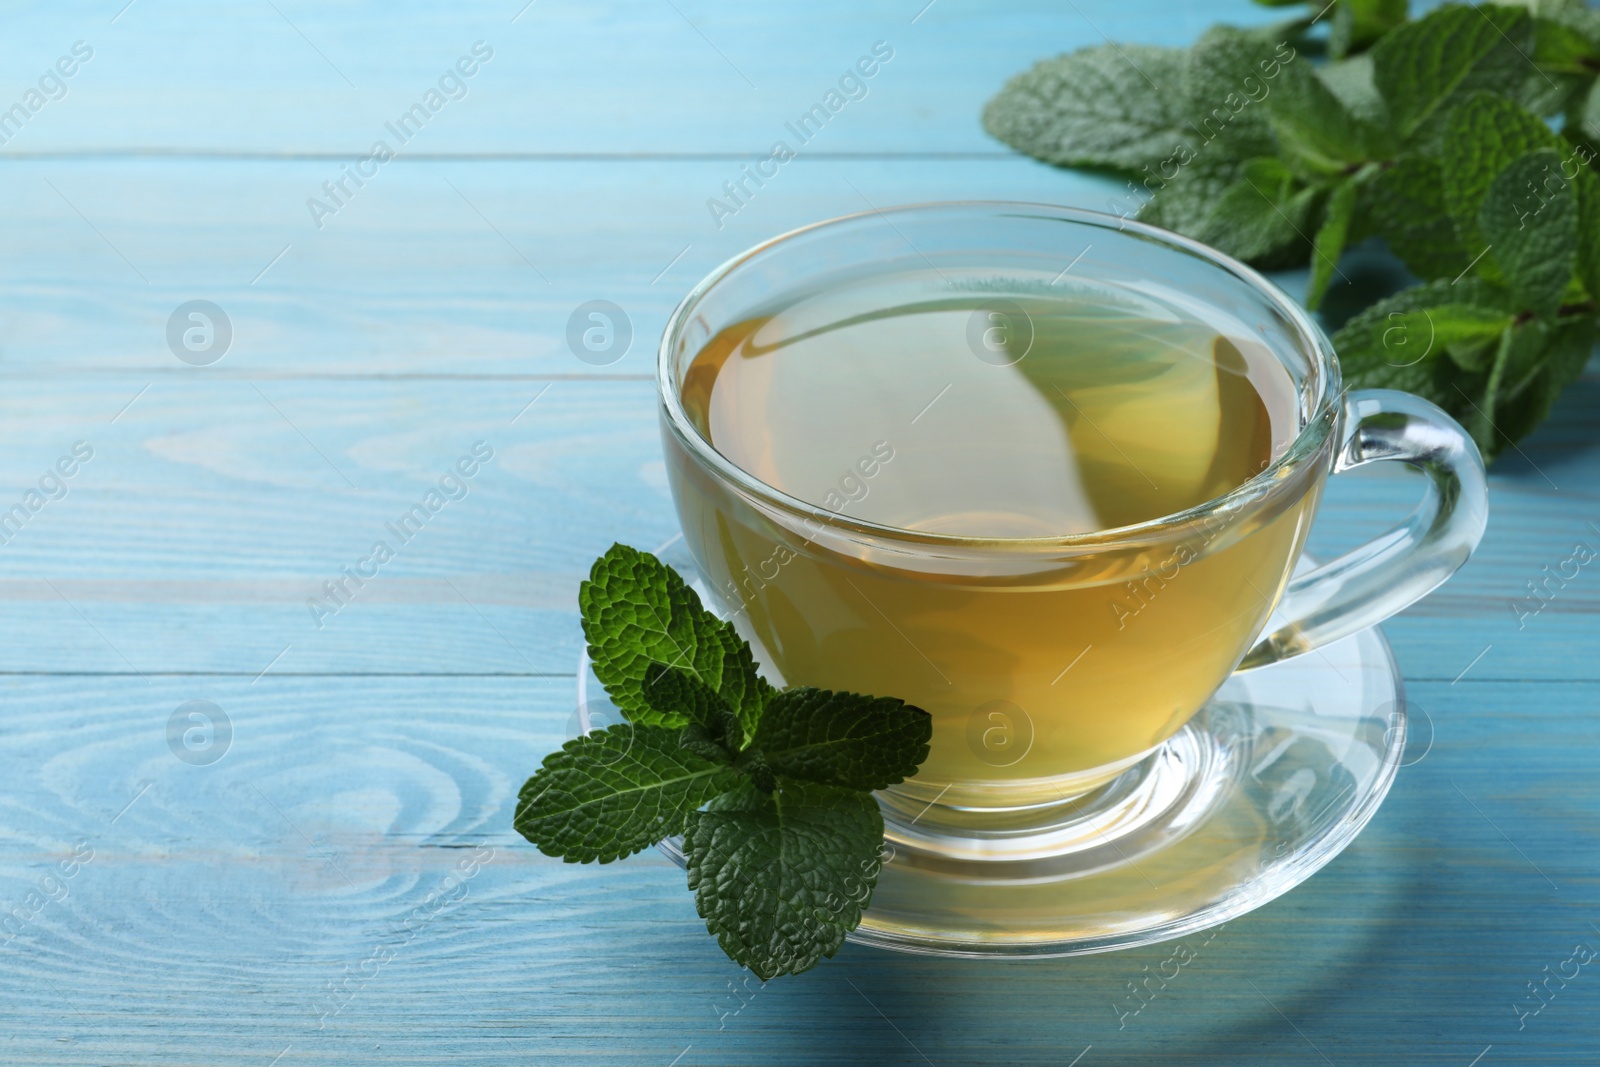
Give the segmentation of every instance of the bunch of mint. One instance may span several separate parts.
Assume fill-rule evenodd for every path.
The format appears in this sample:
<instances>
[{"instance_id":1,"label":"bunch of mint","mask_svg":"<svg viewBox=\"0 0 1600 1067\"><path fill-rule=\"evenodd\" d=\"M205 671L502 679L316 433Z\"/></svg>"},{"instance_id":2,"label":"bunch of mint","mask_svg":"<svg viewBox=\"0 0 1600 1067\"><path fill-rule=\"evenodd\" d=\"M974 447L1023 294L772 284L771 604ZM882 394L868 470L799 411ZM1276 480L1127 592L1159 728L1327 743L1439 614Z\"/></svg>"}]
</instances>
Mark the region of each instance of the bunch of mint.
<instances>
[{"instance_id":1,"label":"bunch of mint","mask_svg":"<svg viewBox=\"0 0 1600 1067\"><path fill-rule=\"evenodd\" d=\"M837 951L868 905L879 874L884 822L871 791L905 780L928 755L933 721L927 712L896 699L797 687L777 691L758 675L750 648L729 623L709 612L675 571L650 554L618 544L596 561L578 596L594 672L627 721L574 739L549 756L520 792L514 827L545 854L573 862L612 862L680 833L697 910L728 956L763 979L807 970Z\"/></svg>"},{"instance_id":2,"label":"bunch of mint","mask_svg":"<svg viewBox=\"0 0 1600 1067\"><path fill-rule=\"evenodd\" d=\"M1590 166L1597 154L1587 138L1600 138L1600 14L1577 0L1536 0L1520 5L1445 5L1414 21L1393 0L1338 0L1316 14L1263 30L1214 27L1188 50L1107 43L1049 60L1012 79L984 110L985 128L1013 147L1054 164L1112 171L1127 179L1126 195L1112 200L1111 210L1186 234L1264 269L1311 264L1306 304L1318 308L1345 248L1370 237L1380 237L1420 282L1362 311L1332 337L1348 384L1406 389L1452 412L1490 459L1538 426L1562 390L1580 375L1595 340L1600 278L1600 180ZM1312 46L1332 57L1314 66ZM1333 23L1324 40L1316 21Z\"/></svg>"}]
</instances>

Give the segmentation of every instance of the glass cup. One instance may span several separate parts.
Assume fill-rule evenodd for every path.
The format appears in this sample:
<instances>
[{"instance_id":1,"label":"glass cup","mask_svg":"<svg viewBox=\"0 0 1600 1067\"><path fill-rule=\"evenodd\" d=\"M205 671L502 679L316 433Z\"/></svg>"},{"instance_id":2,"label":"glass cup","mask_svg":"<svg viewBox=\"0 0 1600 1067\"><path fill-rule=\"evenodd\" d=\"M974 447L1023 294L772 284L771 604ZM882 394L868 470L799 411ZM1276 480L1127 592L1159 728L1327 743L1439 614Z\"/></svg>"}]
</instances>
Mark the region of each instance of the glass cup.
<instances>
[{"instance_id":1,"label":"glass cup","mask_svg":"<svg viewBox=\"0 0 1600 1067\"><path fill-rule=\"evenodd\" d=\"M910 206L834 219L779 236L725 263L693 289L670 318L659 350L658 381L666 465L687 546L715 605L733 617L776 682L895 696L929 710L935 721L931 754L916 777L879 794L889 819L950 833L1046 825L1083 806L1086 795L1156 754L1232 673L1298 656L1374 625L1424 596L1464 564L1484 531L1488 507L1482 463L1474 443L1448 415L1419 397L1388 390L1344 391L1331 343L1304 310L1253 270L1201 244L1153 227L1090 211L1032 204L972 202ZM1225 494L1186 511L1118 528L1062 536L978 537L891 528L786 494L728 461L695 428L681 399L685 371L697 353L724 328L781 307L803 292L928 267L966 277L1049 279L1069 269L1100 284L1161 292L1238 327L1288 373L1297 432L1261 472ZM1403 524L1335 560L1295 573L1327 476L1382 460L1400 461L1425 474L1425 498ZM1020 307L1000 300L972 336L1027 330Z\"/></svg>"}]
</instances>

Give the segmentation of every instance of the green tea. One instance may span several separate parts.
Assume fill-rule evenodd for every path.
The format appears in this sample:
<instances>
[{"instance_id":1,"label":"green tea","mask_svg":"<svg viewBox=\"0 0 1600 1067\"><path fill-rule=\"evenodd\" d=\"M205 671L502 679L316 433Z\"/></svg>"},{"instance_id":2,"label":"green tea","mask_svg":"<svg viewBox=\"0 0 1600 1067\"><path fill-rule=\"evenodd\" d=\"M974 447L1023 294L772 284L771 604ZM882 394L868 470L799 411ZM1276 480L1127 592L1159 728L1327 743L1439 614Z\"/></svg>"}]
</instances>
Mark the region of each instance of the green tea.
<instances>
[{"instance_id":1,"label":"green tea","mask_svg":"<svg viewBox=\"0 0 1600 1067\"><path fill-rule=\"evenodd\" d=\"M824 511L809 532L776 522L699 469L669 438L668 457L687 540L714 587L786 682L898 696L924 707L935 716L934 746L918 784L1043 782L1123 763L1173 734L1223 679L1264 624L1316 502L1312 498L1224 538L1205 525L1182 546L1066 553L1048 564L975 573L971 567L928 561L854 549L848 538L816 536L845 518L918 535L952 535L974 544L1092 534L1170 516L1222 496L1266 469L1299 432L1296 386L1275 356L1240 323L1209 321L1189 311L1181 297L1073 279L981 284L925 270L818 291L735 324L707 340L685 371L681 393L689 418L717 451L761 482Z\"/></svg>"}]
</instances>

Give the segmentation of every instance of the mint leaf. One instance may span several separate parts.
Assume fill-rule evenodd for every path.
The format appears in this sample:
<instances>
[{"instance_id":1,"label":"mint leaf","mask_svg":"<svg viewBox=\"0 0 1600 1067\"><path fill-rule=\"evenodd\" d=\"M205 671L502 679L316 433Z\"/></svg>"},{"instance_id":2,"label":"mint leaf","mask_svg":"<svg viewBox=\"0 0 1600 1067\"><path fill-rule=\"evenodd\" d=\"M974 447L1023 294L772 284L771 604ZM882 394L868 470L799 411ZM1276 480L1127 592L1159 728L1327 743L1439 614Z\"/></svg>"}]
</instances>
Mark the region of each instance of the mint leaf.
<instances>
[{"instance_id":1,"label":"mint leaf","mask_svg":"<svg viewBox=\"0 0 1600 1067\"><path fill-rule=\"evenodd\" d=\"M718 620L672 568L650 555L617 543L595 562L588 580L580 585L579 602L593 670L616 705L631 721L679 727L689 721L683 714L665 714L652 707L643 692L643 680L652 662L683 669L717 692L738 715L747 733L753 730L765 704L775 690L757 674L751 650L729 622Z\"/></svg>"},{"instance_id":2,"label":"mint leaf","mask_svg":"<svg viewBox=\"0 0 1600 1067\"><path fill-rule=\"evenodd\" d=\"M1512 95L1539 115L1550 115L1569 107L1593 85L1596 70L1600 68L1600 13L1586 7L1582 0L1567 2L1535 2L1523 4L1534 14L1534 46L1530 54L1534 68Z\"/></svg>"},{"instance_id":3,"label":"mint leaf","mask_svg":"<svg viewBox=\"0 0 1600 1067\"><path fill-rule=\"evenodd\" d=\"M1441 161L1445 205L1464 244L1475 257L1488 243L1480 230L1480 214L1493 179L1525 153L1539 149L1560 147L1558 139L1544 122L1508 98L1480 91L1469 96L1450 116Z\"/></svg>"},{"instance_id":4,"label":"mint leaf","mask_svg":"<svg viewBox=\"0 0 1600 1067\"><path fill-rule=\"evenodd\" d=\"M1489 374L1475 397L1459 383L1451 383L1459 396L1447 410L1451 410L1463 427L1474 440L1485 457L1491 457L1499 451L1500 441L1495 429L1494 417L1501 385L1519 334L1519 330L1507 329L1502 335ZM1524 353L1534 347L1528 342L1537 333L1542 335L1543 327L1538 325L1534 331L1520 331Z\"/></svg>"},{"instance_id":5,"label":"mint leaf","mask_svg":"<svg viewBox=\"0 0 1600 1067\"><path fill-rule=\"evenodd\" d=\"M1452 412L1463 410L1462 396L1454 387L1465 380L1473 390L1479 387L1479 377L1464 373L1445 355L1449 349L1470 346L1498 336L1513 322L1514 314L1507 308L1508 294L1480 280L1467 277L1454 285L1442 280L1414 287L1377 303L1350 320L1331 337L1346 381L1352 387L1396 388L1416 393Z\"/></svg>"},{"instance_id":6,"label":"mint leaf","mask_svg":"<svg viewBox=\"0 0 1600 1067\"><path fill-rule=\"evenodd\" d=\"M1491 456L1504 447L1526 436L1545 419L1560 393L1582 374L1596 343L1596 323L1592 317L1584 316L1559 327L1538 354L1533 373L1506 394L1497 405L1495 422L1498 432L1491 449L1485 454Z\"/></svg>"},{"instance_id":7,"label":"mint leaf","mask_svg":"<svg viewBox=\"0 0 1600 1067\"><path fill-rule=\"evenodd\" d=\"M1572 106L1567 125L1569 131L1574 129L1589 138L1600 138L1600 79L1579 95L1578 99Z\"/></svg>"},{"instance_id":8,"label":"mint leaf","mask_svg":"<svg viewBox=\"0 0 1600 1067\"><path fill-rule=\"evenodd\" d=\"M1527 73L1520 85L1507 89L1507 95L1538 116L1552 116L1561 113L1583 100L1593 80L1593 75L1577 75L1558 72L1548 73L1535 67Z\"/></svg>"},{"instance_id":9,"label":"mint leaf","mask_svg":"<svg viewBox=\"0 0 1600 1067\"><path fill-rule=\"evenodd\" d=\"M1453 105L1478 89L1499 90L1519 83L1527 71L1532 43L1532 20L1527 11L1490 5L1452 6L1440 7L1420 20L1402 25L1386 34L1372 50L1375 84L1387 104L1398 134L1426 145L1434 144L1443 132L1443 119Z\"/></svg>"},{"instance_id":10,"label":"mint leaf","mask_svg":"<svg viewBox=\"0 0 1600 1067\"><path fill-rule=\"evenodd\" d=\"M1182 69L1182 89L1188 128L1201 142L1195 149L1200 152L1221 154L1235 161L1273 155L1276 150L1264 104L1272 91L1274 81L1297 59L1294 47L1258 33L1217 25L1206 32L1187 53Z\"/></svg>"},{"instance_id":11,"label":"mint leaf","mask_svg":"<svg viewBox=\"0 0 1600 1067\"><path fill-rule=\"evenodd\" d=\"M884 823L875 800L867 793L813 783L783 780L771 795L747 785L693 816L683 836L690 884L698 911L726 954L762 979L803 972L838 951L847 933L857 927L877 881Z\"/></svg>"},{"instance_id":12,"label":"mint leaf","mask_svg":"<svg viewBox=\"0 0 1600 1067\"><path fill-rule=\"evenodd\" d=\"M1218 158L1220 154L1198 158L1181 170L1174 178L1155 189L1153 197L1138 211L1138 220L1184 234L1197 235L1215 210L1222 194L1238 180L1242 165L1237 161Z\"/></svg>"},{"instance_id":13,"label":"mint leaf","mask_svg":"<svg viewBox=\"0 0 1600 1067\"><path fill-rule=\"evenodd\" d=\"M1388 32L1407 21L1407 0L1338 0L1334 8L1329 35L1328 48L1330 56L1338 58L1371 46Z\"/></svg>"},{"instance_id":14,"label":"mint leaf","mask_svg":"<svg viewBox=\"0 0 1600 1067\"><path fill-rule=\"evenodd\" d=\"M1041 61L1031 69L1012 78L985 107L982 124L991 135L1022 152L1056 165L1102 167L1134 172L1171 154L1177 142L1190 136L1183 127L1185 115L1179 86L1185 50L1106 44Z\"/></svg>"},{"instance_id":15,"label":"mint leaf","mask_svg":"<svg viewBox=\"0 0 1600 1067\"><path fill-rule=\"evenodd\" d=\"M1356 204L1359 184L1354 176L1337 185L1325 208L1323 221L1314 238L1310 277L1304 302L1309 310L1315 310L1320 306L1349 234Z\"/></svg>"},{"instance_id":16,"label":"mint leaf","mask_svg":"<svg viewBox=\"0 0 1600 1067\"><path fill-rule=\"evenodd\" d=\"M1325 64L1317 69L1317 75L1353 116L1364 123L1388 130L1390 123L1387 108L1375 84L1374 65L1370 54L1364 54Z\"/></svg>"},{"instance_id":17,"label":"mint leaf","mask_svg":"<svg viewBox=\"0 0 1600 1067\"><path fill-rule=\"evenodd\" d=\"M1344 176L1365 161L1390 158L1394 153L1384 130L1355 115L1308 64L1301 63L1285 67L1268 100L1270 126L1284 160L1300 175L1310 179Z\"/></svg>"},{"instance_id":18,"label":"mint leaf","mask_svg":"<svg viewBox=\"0 0 1600 1067\"><path fill-rule=\"evenodd\" d=\"M1435 159L1410 155L1381 171L1361 190L1359 201L1363 227L1383 237L1391 249L1412 271L1424 278L1454 278L1467 268L1481 247L1468 251L1447 209L1442 169Z\"/></svg>"},{"instance_id":19,"label":"mint leaf","mask_svg":"<svg viewBox=\"0 0 1600 1067\"><path fill-rule=\"evenodd\" d=\"M576 738L546 757L541 768L521 789L514 827L545 854L572 862L609 862L638 852L685 828L691 814L708 800L736 786L741 776L727 763L708 760L679 748L679 731L665 727L624 723Z\"/></svg>"},{"instance_id":20,"label":"mint leaf","mask_svg":"<svg viewBox=\"0 0 1600 1067\"><path fill-rule=\"evenodd\" d=\"M1600 178L1586 166L1578 168L1575 177L1575 188L1579 209L1578 274L1581 282L1591 299L1600 299ZM1578 161L1587 162L1581 155Z\"/></svg>"},{"instance_id":21,"label":"mint leaf","mask_svg":"<svg viewBox=\"0 0 1600 1067\"><path fill-rule=\"evenodd\" d=\"M1303 184L1279 159L1264 156L1240 165L1208 162L1192 164L1153 197L1139 213L1140 220L1181 232L1235 257L1268 268L1286 266L1302 261L1311 241L1306 237L1320 193Z\"/></svg>"},{"instance_id":22,"label":"mint leaf","mask_svg":"<svg viewBox=\"0 0 1600 1067\"><path fill-rule=\"evenodd\" d=\"M1440 281L1406 290L1362 312L1332 337L1347 383L1353 387L1386 387L1408 390L1434 402L1461 421L1488 461L1531 431L1545 418L1559 393L1580 375L1594 345L1596 321L1587 315L1556 325L1516 314L1512 293L1479 279L1467 278L1453 285Z\"/></svg>"},{"instance_id":23,"label":"mint leaf","mask_svg":"<svg viewBox=\"0 0 1600 1067\"><path fill-rule=\"evenodd\" d=\"M1247 161L1236 179L1217 196L1201 222L1187 231L1189 235L1240 259L1269 268L1299 263L1304 259L1310 243L1306 235L1312 223L1312 213L1320 193L1303 185L1282 161L1270 156Z\"/></svg>"},{"instance_id":24,"label":"mint leaf","mask_svg":"<svg viewBox=\"0 0 1600 1067\"><path fill-rule=\"evenodd\" d=\"M1549 147L1523 154L1492 181L1479 214L1479 227L1516 301L1543 318L1554 318L1578 261L1578 210L1572 184L1562 177L1560 153Z\"/></svg>"},{"instance_id":25,"label":"mint leaf","mask_svg":"<svg viewBox=\"0 0 1600 1067\"><path fill-rule=\"evenodd\" d=\"M933 719L926 711L894 698L873 697L808 688L789 688L770 701L751 743L776 775L860 790L881 789L909 778L929 753Z\"/></svg>"},{"instance_id":26,"label":"mint leaf","mask_svg":"<svg viewBox=\"0 0 1600 1067\"><path fill-rule=\"evenodd\" d=\"M736 714L719 693L687 671L654 662L646 671L642 687L643 695L650 706L664 717L679 715L689 719L685 730L699 730L689 736L697 740L703 738L721 749L722 757L730 759L739 752L745 741L744 730ZM694 746L709 758L719 758L716 753Z\"/></svg>"},{"instance_id":27,"label":"mint leaf","mask_svg":"<svg viewBox=\"0 0 1600 1067\"><path fill-rule=\"evenodd\" d=\"M1592 23L1587 17L1597 14L1588 8L1586 0L1505 0L1506 6L1525 7L1529 12L1543 20L1555 20L1576 26Z\"/></svg>"},{"instance_id":28,"label":"mint leaf","mask_svg":"<svg viewBox=\"0 0 1600 1067\"><path fill-rule=\"evenodd\" d=\"M1556 330L1554 324L1536 319L1523 319L1515 324L1509 332L1509 341L1505 349L1505 357L1497 383L1498 391L1495 401L1497 407L1512 396L1520 394L1540 373Z\"/></svg>"},{"instance_id":29,"label":"mint leaf","mask_svg":"<svg viewBox=\"0 0 1600 1067\"><path fill-rule=\"evenodd\" d=\"M1593 76L1595 68L1591 64L1600 52L1600 13L1588 8L1581 1L1574 5L1557 5L1562 10L1549 10L1553 5L1527 5L1536 16L1532 57L1540 69L1547 73L1562 73Z\"/></svg>"}]
</instances>

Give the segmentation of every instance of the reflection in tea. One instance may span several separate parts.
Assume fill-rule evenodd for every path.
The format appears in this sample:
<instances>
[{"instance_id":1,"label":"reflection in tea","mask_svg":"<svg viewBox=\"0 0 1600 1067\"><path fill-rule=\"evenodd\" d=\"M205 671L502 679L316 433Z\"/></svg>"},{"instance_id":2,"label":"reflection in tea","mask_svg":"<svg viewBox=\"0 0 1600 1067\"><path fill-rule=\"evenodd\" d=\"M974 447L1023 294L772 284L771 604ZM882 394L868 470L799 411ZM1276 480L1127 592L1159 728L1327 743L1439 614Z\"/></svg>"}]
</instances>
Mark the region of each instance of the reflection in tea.
<instances>
[{"instance_id":1,"label":"reflection in tea","mask_svg":"<svg viewBox=\"0 0 1600 1067\"><path fill-rule=\"evenodd\" d=\"M710 580L786 682L898 696L928 709L936 719L932 753L912 787L920 795L962 783L949 798L982 807L1058 800L1063 777L1124 764L1174 733L1227 675L1262 627L1316 505L1315 491L1245 522L1227 509L1196 520L1182 540L1143 544L1124 530L1114 546L1079 546L1015 570L1005 564L1004 541L1089 535L1174 515L1224 495L1271 465L1300 429L1297 390L1278 360L1238 321L1201 316L1178 294L1049 278L969 281L956 272L884 275L814 292L734 324L707 340L683 374L681 397L692 423L721 454L758 480L820 510L807 529L776 521L701 468L667 435L667 454L687 541ZM867 550L840 523L867 523L909 532L919 555ZM979 546L998 561L987 572L939 560Z\"/></svg>"}]
</instances>

